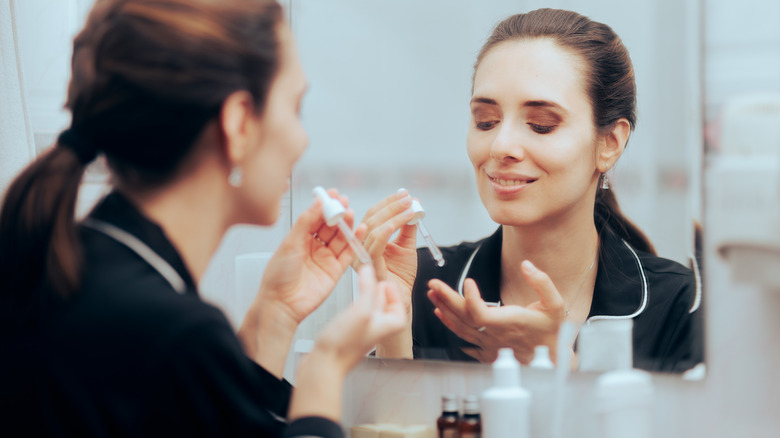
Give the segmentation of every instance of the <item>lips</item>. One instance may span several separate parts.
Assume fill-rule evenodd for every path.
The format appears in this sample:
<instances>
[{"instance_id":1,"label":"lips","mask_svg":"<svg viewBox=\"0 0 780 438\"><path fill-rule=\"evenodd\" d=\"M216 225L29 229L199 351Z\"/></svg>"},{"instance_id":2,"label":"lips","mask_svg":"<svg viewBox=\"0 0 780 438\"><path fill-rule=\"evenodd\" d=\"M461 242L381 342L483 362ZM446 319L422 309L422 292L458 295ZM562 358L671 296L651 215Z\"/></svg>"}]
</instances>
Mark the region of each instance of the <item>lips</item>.
<instances>
[{"instance_id":1,"label":"lips","mask_svg":"<svg viewBox=\"0 0 780 438\"><path fill-rule=\"evenodd\" d=\"M533 178L519 175L495 175L487 174L490 181L498 185L506 187L511 187L529 184L537 180L537 178Z\"/></svg>"}]
</instances>

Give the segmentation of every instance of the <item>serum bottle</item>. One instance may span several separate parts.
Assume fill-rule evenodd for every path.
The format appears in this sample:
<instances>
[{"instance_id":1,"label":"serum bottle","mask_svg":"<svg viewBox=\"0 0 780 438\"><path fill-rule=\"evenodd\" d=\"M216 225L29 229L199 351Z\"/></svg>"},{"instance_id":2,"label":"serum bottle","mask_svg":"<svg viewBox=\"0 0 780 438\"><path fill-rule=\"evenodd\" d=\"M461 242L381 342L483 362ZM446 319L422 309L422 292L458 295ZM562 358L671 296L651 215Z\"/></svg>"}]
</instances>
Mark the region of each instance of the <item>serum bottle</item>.
<instances>
[{"instance_id":1,"label":"serum bottle","mask_svg":"<svg viewBox=\"0 0 780 438\"><path fill-rule=\"evenodd\" d=\"M459 423L457 401L454 395L446 394L442 396L442 414L437 420L438 438L458 438L458 427Z\"/></svg>"},{"instance_id":2,"label":"serum bottle","mask_svg":"<svg viewBox=\"0 0 780 438\"><path fill-rule=\"evenodd\" d=\"M464 399L463 414L459 422L459 438L481 438L481 432L482 428L481 419L479 408L479 398L476 396L468 396Z\"/></svg>"}]
</instances>

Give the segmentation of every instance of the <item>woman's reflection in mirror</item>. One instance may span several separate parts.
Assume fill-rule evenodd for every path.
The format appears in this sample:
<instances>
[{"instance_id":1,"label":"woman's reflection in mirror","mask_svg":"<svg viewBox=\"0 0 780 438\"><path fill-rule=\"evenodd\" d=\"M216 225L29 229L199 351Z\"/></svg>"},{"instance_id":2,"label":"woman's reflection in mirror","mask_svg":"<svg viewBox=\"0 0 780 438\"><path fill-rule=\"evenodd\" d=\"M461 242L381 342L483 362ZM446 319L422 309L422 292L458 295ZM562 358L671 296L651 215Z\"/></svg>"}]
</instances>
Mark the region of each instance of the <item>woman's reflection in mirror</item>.
<instances>
[{"instance_id":1,"label":"woman's reflection in mirror","mask_svg":"<svg viewBox=\"0 0 780 438\"><path fill-rule=\"evenodd\" d=\"M370 209L363 220L370 230L366 240L382 278L390 278L404 291L408 316L407 330L378 346L377 356L461 359L491 362L501 347L512 347L521 363L530 363L536 345L546 345L555 353L558 330L564 319L580 325L599 319L629 318L633 320L633 366L654 371L684 371L703 361L696 281L692 271L676 262L659 257L643 232L622 214L607 175L619 159L636 124L636 86L631 58L617 34L608 26L571 11L542 9L509 17L498 24L479 53L473 75L467 150L474 168L478 192L489 215L500 227L490 236L475 242L465 242L442 250L447 263L440 269L424 250L416 250L414 227L408 225L409 193L395 193Z\"/></svg>"}]
</instances>

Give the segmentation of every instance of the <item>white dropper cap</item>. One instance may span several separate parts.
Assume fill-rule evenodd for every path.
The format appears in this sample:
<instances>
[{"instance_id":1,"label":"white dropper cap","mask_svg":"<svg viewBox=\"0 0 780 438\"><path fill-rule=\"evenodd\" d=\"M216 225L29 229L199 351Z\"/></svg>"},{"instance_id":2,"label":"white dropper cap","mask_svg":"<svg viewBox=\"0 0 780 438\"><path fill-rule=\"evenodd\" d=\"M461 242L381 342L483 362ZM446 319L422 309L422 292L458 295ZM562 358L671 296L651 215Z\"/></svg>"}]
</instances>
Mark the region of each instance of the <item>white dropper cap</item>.
<instances>
[{"instance_id":1,"label":"white dropper cap","mask_svg":"<svg viewBox=\"0 0 780 438\"><path fill-rule=\"evenodd\" d=\"M492 364L494 383L496 387L520 387L520 366L511 348L501 348L498 352L498 358Z\"/></svg>"},{"instance_id":2,"label":"white dropper cap","mask_svg":"<svg viewBox=\"0 0 780 438\"><path fill-rule=\"evenodd\" d=\"M443 394L442 397L442 412L458 412L458 406L456 397L452 394Z\"/></svg>"},{"instance_id":3,"label":"white dropper cap","mask_svg":"<svg viewBox=\"0 0 780 438\"><path fill-rule=\"evenodd\" d=\"M419 201L413 198L411 206L411 210L415 213L413 219L408 222L408 225L414 225L418 223L422 219L425 217L425 212Z\"/></svg>"},{"instance_id":4,"label":"white dropper cap","mask_svg":"<svg viewBox=\"0 0 780 438\"><path fill-rule=\"evenodd\" d=\"M328 226L335 226L341 218L345 215L346 211L342 204L337 200L330 197L322 186L318 186L313 188L313 194L322 200L323 205L323 215Z\"/></svg>"}]
</instances>

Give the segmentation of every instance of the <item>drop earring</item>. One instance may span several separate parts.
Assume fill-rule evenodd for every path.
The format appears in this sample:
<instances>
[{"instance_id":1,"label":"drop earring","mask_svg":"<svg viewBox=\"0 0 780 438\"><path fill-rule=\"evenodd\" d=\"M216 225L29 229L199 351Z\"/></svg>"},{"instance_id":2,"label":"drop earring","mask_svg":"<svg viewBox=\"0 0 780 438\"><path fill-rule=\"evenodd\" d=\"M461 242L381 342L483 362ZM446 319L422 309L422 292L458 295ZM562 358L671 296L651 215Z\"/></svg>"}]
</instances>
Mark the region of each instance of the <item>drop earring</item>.
<instances>
[{"instance_id":1,"label":"drop earring","mask_svg":"<svg viewBox=\"0 0 780 438\"><path fill-rule=\"evenodd\" d=\"M240 167L234 166L231 171L228 178L228 182L232 187L239 188L242 184L243 173Z\"/></svg>"},{"instance_id":2,"label":"drop earring","mask_svg":"<svg viewBox=\"0 0 780 438\"><path fill-rule=\"evenodd\" d=\"M604 190L608 190L610 189L609 180L606 172L602 174L601 183L601 184L600 188Z\"/></svg>"}]
</instances>

